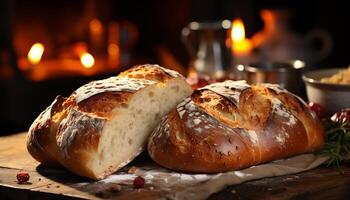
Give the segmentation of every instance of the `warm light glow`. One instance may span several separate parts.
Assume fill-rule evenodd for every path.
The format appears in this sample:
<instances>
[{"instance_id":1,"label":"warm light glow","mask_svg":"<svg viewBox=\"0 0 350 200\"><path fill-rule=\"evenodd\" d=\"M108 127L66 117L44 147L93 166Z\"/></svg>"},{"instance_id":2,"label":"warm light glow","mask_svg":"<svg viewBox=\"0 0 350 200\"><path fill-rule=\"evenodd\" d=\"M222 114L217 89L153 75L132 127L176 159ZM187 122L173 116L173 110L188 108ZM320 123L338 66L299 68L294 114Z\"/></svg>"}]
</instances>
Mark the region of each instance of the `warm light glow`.
<instances>
[{"instance_id":1,"label":"warm light glow","mask_svg":"<svg viewBox=\"0 0 350 200\"><path fill-rule=\"evenodd\" d=\"M244 65L241 64L237 66L237 69L240 71L244 71L244 67L245 69Z\"/></svg>"},{"instance_id":2,"label":"warm light glow","mask_svg":"<svg viewBox=\"0 0 350 200\"><path fill-rule=\"evenodd\" d=\"M234 42L240 42L244 40L245 38L245 30L244 25L241 19L237 19L233 21L232 26L231 34L231 38L233 41Z\"/></svg>"},{"instance_id":3,"label":"warm light glow","mask_svg":"<svg viewBox=\"0 0 350 200\"><path fill-rule=\"evenodd\" d=\"M95 61L92 55L86 52L87 53L83 53L80 58L80 60L82 64L85 68L90 68L94 65Z\"/></svg>"},{"instance_id":4,"label":"warm light glow","mask_svg":"<svg viewBox=\"0 0 350 200\"><path fill-rule=\"evenodd\" d=\"M93 19L89 24L91 32L94 34L100 34L102 31L102 25L101 21L97 19Z\"/></svg>"},{"instance_id":5,"label":"warm light glow","mask_svg":"<svg viewBox=\"0 0 350 200\"><path fill-rule=\"evenodd\" d=\"M118 45L113 43L108 45L108 55L109 61L111 65L111 66L115 67L119 65L120 59L120 49Z\"/></svg>"},{"instance_id":6,"label":"warm light glow","mask_svg":"<svg viewBox=\"0 0 350 200\"><path fill-rule=\"evenodd\" d=\"M251 41L245 38L245 30L244 25L241 19L237 19L232 22L231 37L232 45L232 49L233 53L238 54L244 54L250 52L250 51L252 48L252 46Z\"/></svg>"},{"instance_id":7,"label":"warm light glow","mask_svg":"<svg viewBox=\"0 0 350 200\"><path fill-rule=\"evenodd\" d=\"M252 42L254 47L258 47L262 45L268 38L271 35L277 31L276 28L277 20L275 14L273 14L274 11L263 9L262 11L261 9L260 15L264 23L264 26L262 30L254 34L252 38L251 39Z\"/></svg>"},{"instance_id":8,"label":"warm light glow","mask_svg":"<svg viewBox=\"0 0 350 200\"><path fill-rule=\"evenodd\" d=\"M120 50L118 45L114 44L109 44L108 47L108 55L112 58L119 58L119 54Z\"/></svg>"},{"instance_id":9,"label":"warm light glow","mask_svg":"<svg viewBox=\"0 0 350 200\"><path fill-rule=\"evenodd\" d=\"M227 20L223 20L222 23L223 24L221 24L224 29L229 29L231 26L231 22L230 21L226 19Z\"/></svg>"},{"instance_id":10,"label":"warm light glow","mask_svg":"<svg viewBox=\"0 0 350 200\"><path fill-rule=\"evenodd\" d=\"M29 51L27 56L30 63L33 64L38 64L40 61L42 57L44 50L44 48L43 44L39 43L35 43L31 48Z\"/></svg>"},{"instance_id":11,"label":"warm light glow","mask_svg":"<svg viewBox=\"0 0 350 200\"><path fill-rule=\"evenodd\" d=\"M199 28L199 23L197 22L191 22L189 25L191 29L196 30L200 29Z\"/></svg>"},{"instance_id":12,"label":"warm light glow","mask_svg":"<svg viewBox=\"0 0 350 200\"><path fill-rule=\"evenodd\" d=\"M300 60L296 60L293 62L294 68L299 69L304 67L305 65L306 64L302 61Z\"/></svg>"}]
</instances>

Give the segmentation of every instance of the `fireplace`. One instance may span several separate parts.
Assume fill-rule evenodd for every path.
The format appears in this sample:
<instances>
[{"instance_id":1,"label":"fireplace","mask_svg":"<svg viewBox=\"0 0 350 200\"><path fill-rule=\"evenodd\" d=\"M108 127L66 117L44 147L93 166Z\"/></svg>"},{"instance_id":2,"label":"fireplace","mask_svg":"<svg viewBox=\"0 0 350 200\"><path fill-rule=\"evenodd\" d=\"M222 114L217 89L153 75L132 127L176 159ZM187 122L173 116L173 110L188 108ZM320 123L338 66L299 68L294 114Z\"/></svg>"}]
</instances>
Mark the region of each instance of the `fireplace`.
<instances>
[{"instance_id":1,"label":"fireplace","mask_svg":"<svg viewBox=\"0 0 350 200\"><path fill-rule=\"evenodd\" d=\"M147 63L158 63L178 71L185 75L190 71L196 73L191 67L194 59L187 51L180 38L182 29L192 22L218 22L226 19L227 32L224 44L231 54L232 63L227 67L237 64L277 59L300 58L311 68L317 68L329 66L345 66L349 64L349 59L345 53L347 49L346 43L348 35L346 18L347 12L345 4L337 2L320 2L315 0L306 2L284 1L264 1L250 0L246 1L176 0L163 1L159 0L144 1L80 0L76 1L42 0L31 1L19 0L14 1L4 0L0 2L0 88L1 92L0 105L0 134L26 130L35 117L59 94L67 96L78 87L90 81L112 76L133 65ZM304 36L309 34L316 35L305 47ZM325 50L316 55L313 51L326 44ZM323 44L320 38L328 36L328 40ZM324 12L330 13L325 17Z\"/></svg>"}]
</instances>

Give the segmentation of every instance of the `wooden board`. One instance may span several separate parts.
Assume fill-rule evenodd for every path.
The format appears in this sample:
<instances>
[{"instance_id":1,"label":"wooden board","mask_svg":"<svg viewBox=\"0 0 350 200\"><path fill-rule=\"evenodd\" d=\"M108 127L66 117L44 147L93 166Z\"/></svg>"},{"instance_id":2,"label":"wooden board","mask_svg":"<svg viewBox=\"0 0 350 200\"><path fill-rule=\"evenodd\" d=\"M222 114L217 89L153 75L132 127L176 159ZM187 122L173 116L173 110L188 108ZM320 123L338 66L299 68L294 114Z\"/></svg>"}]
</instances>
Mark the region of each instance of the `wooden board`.
<instances>
[{"instance_id":1,"label":"wooden board","mask_svg":"<svg viewBox=\"0 0 350 200\"><path fill-rule=\"evenodd\" d=\"M0 166L2 167L6 167L10 168L19 169L31 170L31 171L35 170L39 163L32 158L29 154L26 149L26 143L25 136L26 138L26 133L18 133L20 134L16 134L8 136L4 136L0 137Z\"/></svg>"},{"instance_id":2,"label":"wooden board","mask_svg":"<svg viewBox=\"0 0 350 200\"><path fill-rule=\"evenodd\" d=\"M95 184L91 181L88 186L84 185L78 186L76 183L89 180L76 176L62 168L48 168L40 165L26 152L25 137L26 133L23 133L10 136L0 137L0 199L81 199L103 199L116 197L118 199L153 199L162 197L162 192L147 188L135 190L124 185L120 191L120 186L112 183L107 183L102 186ZM350 195L350 164L344 163L340 169L332 169L324 167L320 167L300 174L269 178L249 182L235 186L228 187L222 191L212 195L209 199L347 199ZM16 180L16 175L21 168L28 171L31 177L29 184L18 184Z\"/></svg>"}]
</instances>

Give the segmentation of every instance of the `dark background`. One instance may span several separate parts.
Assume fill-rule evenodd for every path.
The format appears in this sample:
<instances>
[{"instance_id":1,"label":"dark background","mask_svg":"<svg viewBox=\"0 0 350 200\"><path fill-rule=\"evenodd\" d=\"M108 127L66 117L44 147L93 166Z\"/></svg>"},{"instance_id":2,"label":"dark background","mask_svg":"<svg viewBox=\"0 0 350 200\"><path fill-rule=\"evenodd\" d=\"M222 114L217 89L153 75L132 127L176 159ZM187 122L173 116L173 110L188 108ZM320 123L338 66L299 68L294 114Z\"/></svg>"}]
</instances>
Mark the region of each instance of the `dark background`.
<instances>
[{"instance_id":1,"label":"dark background","mask_svg":"<svg viewBox=\"0 0 350 200\"><path fill-rule=\"evenodd\" d=\"M134 64L147 62L158 63L159 59L158 53L159 49L164 49L172 54L182 66L186 67L191 60L180 40L180 30L191 21L210 21L226 19L242 18L246 26L246 36L250 37L262 28L263 24L259 16L259 11L264 8L287 9L295 13L289 25L290 30L301 35L316 27L328 31L333 41L333 45L330 55L314 64L315 68L342 67L349 65L349 42L348 37L349 13L346 1L319 1L315 0L305 1L271 1L249 0L240 1L236 0L167 0L151 0L147 1L129 0L85 0L68 1L56 0L39 0L35 1L19 0L14 1L2 0L0 6L0 134L7 134L27 130L34 119L53 99L58 94L69 95L74 89L91 80L108 76L112 74L102 74L90 77L80 77L59 79L42 82L33 82L27 79L17 68L18 51L14 42L17 34L28 34L35 38L43 32L35 27L45 27L46 34L52 37L56 46L86 37L83 26L89 17L100 18L104 23L113 20L120 21L127 20L137 25L139 36L136 44L132 51L132 59L129 64Z\"/></svg>"}]
</instances>

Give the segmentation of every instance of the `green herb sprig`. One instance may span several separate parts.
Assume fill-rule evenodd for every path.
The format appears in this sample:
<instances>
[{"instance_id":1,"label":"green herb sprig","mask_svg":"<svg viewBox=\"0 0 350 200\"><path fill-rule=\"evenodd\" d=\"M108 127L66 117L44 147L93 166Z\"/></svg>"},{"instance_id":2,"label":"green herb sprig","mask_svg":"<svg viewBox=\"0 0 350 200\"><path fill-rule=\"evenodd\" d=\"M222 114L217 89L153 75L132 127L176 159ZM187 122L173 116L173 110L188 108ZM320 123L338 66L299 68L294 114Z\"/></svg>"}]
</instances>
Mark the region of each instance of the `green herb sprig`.
<instances>
[{"instance_id":1,"label":"green herb sprig","mask_svg":"<svg viewBox=\"0 0 350 200\"><path fill-rule=\"evenodd\" d=\"M323 124L324 124L325 130L325 144L323 148L320 152L322 154L327 155L331 158L328 161L327 166L334 166L339 167L340 165L340 161L344 160L345 158L350 156L350 129L349 125L345 122L341 123L337 122L334 122L330 120L325 120Z\"/></svg>"}]
</instances>

